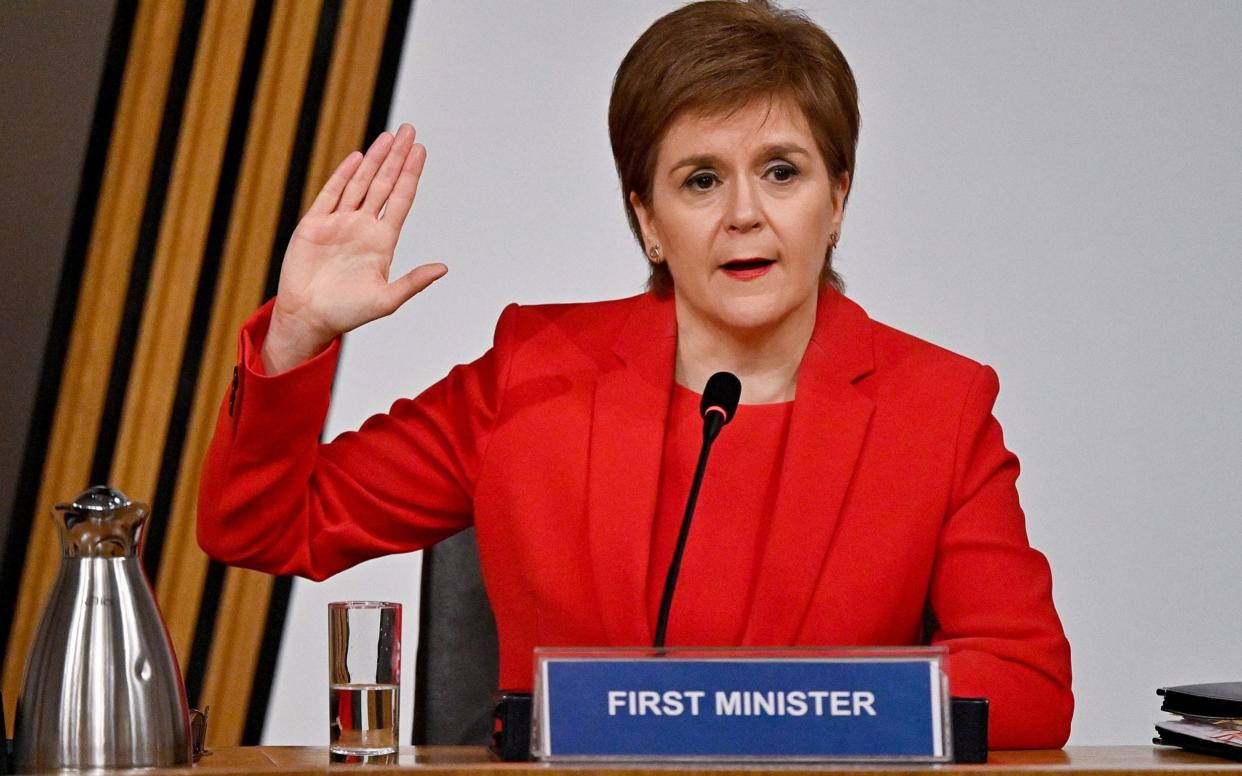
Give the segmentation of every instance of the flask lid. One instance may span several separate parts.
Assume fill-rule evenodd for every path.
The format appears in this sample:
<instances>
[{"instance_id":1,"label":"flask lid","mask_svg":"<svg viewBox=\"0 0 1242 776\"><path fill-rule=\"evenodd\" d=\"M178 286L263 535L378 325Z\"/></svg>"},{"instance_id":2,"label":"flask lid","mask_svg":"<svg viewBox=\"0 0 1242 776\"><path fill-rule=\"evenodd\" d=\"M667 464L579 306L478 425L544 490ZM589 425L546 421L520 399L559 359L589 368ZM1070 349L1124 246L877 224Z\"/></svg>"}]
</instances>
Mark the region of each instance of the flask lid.
<instances>
[{"instance_id":1,"label":"flask lid","mask_svg":"<svg viewBox=\"0 0 1242 776\"><path fill-rule=\"evenodd\" d=\"M101 557L108 558L138 556L140 547L144 522L148 514L148 505L130 500L124 493L103 485L95 485L82 492L73 502L57 504L54 508L65 557Z\"/></svg>"},{"instance_id":2,"label":"flask lid","mask_svg":"<svg viewBox=\"0 0 1242 776\"><path fill-rule=\"evenodd\" d=\"M104 485L97 485L89 488L78 496L71 504L59 504L55 509L63 509L81 512L110 512L127 507L132 503L124 493Z\"/></svg>"}]
</instances>

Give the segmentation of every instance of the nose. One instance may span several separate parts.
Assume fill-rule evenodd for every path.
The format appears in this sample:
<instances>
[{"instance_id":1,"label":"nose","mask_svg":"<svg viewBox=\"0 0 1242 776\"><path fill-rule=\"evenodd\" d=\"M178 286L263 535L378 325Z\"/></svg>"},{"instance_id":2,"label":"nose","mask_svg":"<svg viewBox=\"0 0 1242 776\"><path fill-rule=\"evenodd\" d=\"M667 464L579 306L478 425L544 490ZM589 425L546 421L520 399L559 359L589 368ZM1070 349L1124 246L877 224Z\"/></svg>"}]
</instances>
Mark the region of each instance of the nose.
<instances>
[{"instance_id":1,"label":"nose","mask_svg":"<svg viewBox=\"0 0 1242 776\"><path fill-rule=\"evenodd\" d=\"M763 223L762 208L759 199L759 194L753 181L743 178L732 189L728 204L727 225L727 231L743 234L762 227Z\"/></svg>"}]
</instances>

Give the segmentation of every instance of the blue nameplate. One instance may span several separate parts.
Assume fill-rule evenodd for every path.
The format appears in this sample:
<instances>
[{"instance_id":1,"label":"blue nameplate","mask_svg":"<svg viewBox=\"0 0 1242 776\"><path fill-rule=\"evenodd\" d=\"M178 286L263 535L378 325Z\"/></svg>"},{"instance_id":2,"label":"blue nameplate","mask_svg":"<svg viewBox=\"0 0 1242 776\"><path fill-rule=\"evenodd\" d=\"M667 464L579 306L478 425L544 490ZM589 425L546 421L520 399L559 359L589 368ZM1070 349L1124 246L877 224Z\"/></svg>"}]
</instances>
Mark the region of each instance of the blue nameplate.
<instances>
[{"instance_id":1,"label":"blue nameplate","mask_svg":"<svg viewBox=\"0 0 1242 776\"><path fill-rule=\"evenodd\" d=\"M942 648L861 650L715 650L693 649L640 650L536 650L535 718L532 733L532 751L542 759L741 759L950 761L951 755Z\"/></svg>"}]
</instances>

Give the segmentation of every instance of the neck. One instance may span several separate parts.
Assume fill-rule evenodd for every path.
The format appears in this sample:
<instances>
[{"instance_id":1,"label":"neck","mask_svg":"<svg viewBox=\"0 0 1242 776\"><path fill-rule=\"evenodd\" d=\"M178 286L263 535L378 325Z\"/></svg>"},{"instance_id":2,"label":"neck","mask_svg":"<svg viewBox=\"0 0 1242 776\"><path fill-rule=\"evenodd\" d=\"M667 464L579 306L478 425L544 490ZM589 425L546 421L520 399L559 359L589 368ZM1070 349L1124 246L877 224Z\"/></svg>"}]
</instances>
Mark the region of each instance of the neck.
<instances>
[{"instance_id":1,"label":"neck","mask_svg":"<svg viewBox=\"0 0 1242 776\"><path fill-rule=\"evenodd\" d=\"M807 303L792 311L783 319L763 328L732 328L715 324L694 316L685 305L677 305L677 325L676 379L679 385L700 392L713 373L727 370L738 376L742 385L741 403L758 404L791 401L795 398L797 371L814 330L817 298L813 297Z\"/></svg>"}]
</instances>

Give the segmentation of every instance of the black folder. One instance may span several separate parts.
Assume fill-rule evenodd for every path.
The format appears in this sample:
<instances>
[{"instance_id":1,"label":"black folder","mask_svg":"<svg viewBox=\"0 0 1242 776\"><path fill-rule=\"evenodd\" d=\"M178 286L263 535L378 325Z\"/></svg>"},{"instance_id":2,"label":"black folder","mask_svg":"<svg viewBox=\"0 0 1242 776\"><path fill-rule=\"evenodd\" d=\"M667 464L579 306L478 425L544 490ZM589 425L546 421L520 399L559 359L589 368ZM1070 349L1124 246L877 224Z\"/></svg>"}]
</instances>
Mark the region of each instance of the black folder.
<instances>
[{"instance_id":1,"label":"black folder","mask_svg":"<svg viewBox=\"0 0 1242 776\"><path fill-rule=\"evenodd\" d=\"M1223 732L1234 728L1228 721L1242 720L1242 682L1224 682L1167 687L1158 689L1157 694L1163 697L1162 711L1184 717L1193 727L1174 730L1170 724L1156 724L1157 737L1153 738L1153 744L1180 747L1190 751L1242 761L1242 746L1213 738L1216 732L1214 724ZM1197 734L1203 729L1203 735Z\"/></svg>"},{"instance_id":2,"label":"black folder","mask_svg":"<svg viewBox=\"0 0 1242 776\"><path fill-rule=\"evenodd\" d=\"M1153 739L1153 744L1183 748L1188 751L1242 761L1242 748L1231 744L1207 740L1168 729L1157 723L1156 728L1159 735Z\"/></svg>"},{"instance_id":3,"label":"black folder","mask_svg":"<svg viewBox=\"0 0 1242 776\"><path fill-rule=\"evenodd\" d=\"M1223 682L1177 686L1157 689L1157 694L1164 698L1161 710L1169 713L1195 717L1242 720L1242 682Z\"/></svg>"}]
</instances>

